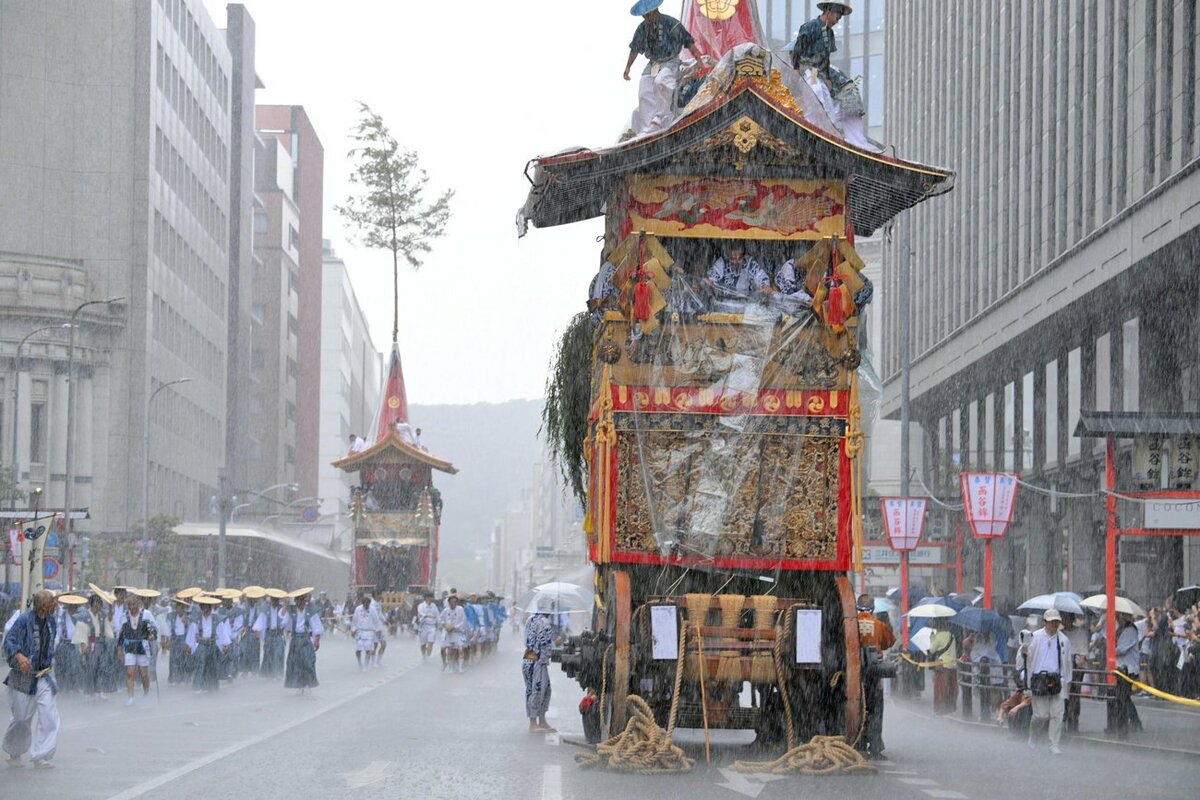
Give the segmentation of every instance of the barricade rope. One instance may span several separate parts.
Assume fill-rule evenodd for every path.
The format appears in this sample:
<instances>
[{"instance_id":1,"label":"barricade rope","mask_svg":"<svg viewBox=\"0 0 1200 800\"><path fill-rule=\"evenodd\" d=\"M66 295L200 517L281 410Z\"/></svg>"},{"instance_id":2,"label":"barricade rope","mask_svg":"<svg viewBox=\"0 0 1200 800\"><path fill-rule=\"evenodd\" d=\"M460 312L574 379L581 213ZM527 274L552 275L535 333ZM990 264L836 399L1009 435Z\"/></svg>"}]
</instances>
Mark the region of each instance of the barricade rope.
<instances>
[{"instance_id":1,"label":"barricade rope","mask_svg":"<svg viewBox=\"0 0 1200 800\"><path fill-rule=\"evenodd\" d=\"M595 753L579 753L574 758L584 768L603 767L612 771L641 774L664 774L690 771L696 762L686 756L681 748L673 743L665 731L656 724L650 707L644 699L637 695L630 695L626 701L630 716L624 731L597 746Z\"/></svg>"},{"instance_id":2,"label":"barricade rope","mask_svg":"<svg viewBox=\"0 0 1200 800\"><path fill-rule=\"evenodd\" d=\"M900 653L900 657L904 660L917 667L923 669L929 669L938 667L943 665L941 661L929 662L917 662L905 653Z\"/></svg>"},{"instance_id":3,"label":"barricade rope","mask_svg":"<svg viewBox=\"0 0 1200 800\"><path fill-rule=\"evenodd\" d=\"M802 774L809 775L851 774L869 774L877 771L860 753L840 736L815 736L807 743L793 748L776 760L764 762L752 761L735 761L730 768L738 772L759 773L765 772L778 775Z\"/></svg>"},{"instance_id":4,"label":"barricade rope","mask_svg":"<svg viewBox=\"0 0 1200 800\"><path fill-rule=\"evenodd\" d=\"M1114 671L1113 674L1139 689L1159 698L1165 700L1186 706L1200 708L1200 700L1193 699L1171 694L1155 688L1132 678L1124 673L1119 671Z\"/></svg>"}]
</instances>

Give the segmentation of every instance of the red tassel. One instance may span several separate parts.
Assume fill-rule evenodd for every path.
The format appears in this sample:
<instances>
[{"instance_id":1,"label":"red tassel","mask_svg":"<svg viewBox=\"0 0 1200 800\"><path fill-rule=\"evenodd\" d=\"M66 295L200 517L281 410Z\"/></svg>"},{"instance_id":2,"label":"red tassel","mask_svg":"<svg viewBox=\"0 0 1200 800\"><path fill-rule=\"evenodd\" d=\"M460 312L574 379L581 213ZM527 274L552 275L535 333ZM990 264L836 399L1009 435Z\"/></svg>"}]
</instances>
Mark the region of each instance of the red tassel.
<instances>
[{"instance_id":1,"label":"red tassel","mask_svg":"<svg viewBox=\"0 0 1200 800\"><path fill-rule=\"evenodd\" d=\"M634 293L634 315L637 320L646 320L651 316L650 309L650 304L651 294L649 282L644 279L644 272L638 271L638 278Z\"/></svg>"},{"instance_id":2,"label":"red tassel","mask_svg":"<svg viewBox=\"0 0 1200 800\"><path fill-rule=\"evenodd\" d=\"M846 318L845 305L845 295L847 290L841 282L835 282L830 288L828 296L828 307L826 320L829 325L836 328L844 326Z\"/></svg>"}]
</instances>

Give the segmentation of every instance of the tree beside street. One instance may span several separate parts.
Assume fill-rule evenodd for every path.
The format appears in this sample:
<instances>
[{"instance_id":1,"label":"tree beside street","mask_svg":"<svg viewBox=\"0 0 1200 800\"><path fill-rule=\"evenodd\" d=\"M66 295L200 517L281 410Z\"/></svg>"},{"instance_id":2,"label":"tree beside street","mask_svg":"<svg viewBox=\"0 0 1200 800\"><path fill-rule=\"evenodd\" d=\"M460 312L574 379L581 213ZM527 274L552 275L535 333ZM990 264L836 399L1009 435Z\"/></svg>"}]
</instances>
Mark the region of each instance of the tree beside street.
<instances>
[{"instance_id":1,"label":"tree beside street","mask_svg":"<svg viewBox=\"0 0 1200 800\"><path fill-rule=\"evenodd\" d=\"M370 248L388 250L393 256L394 301L393 343L398 337L398 270L401 257L415 270L420 268L423 257L431 251L431 241L443 235L450 215L450 201L455 192L448 190L431 202L426 202L427 173L420 167L418 154L410 150L402 150L381 117L365 103L360 103L360 119L351 135L357 144L348 154L355 165L349 178L356 191L347 198L346 203L335 207L352 229L360 243Z\"/></svg>"}]
</instances>

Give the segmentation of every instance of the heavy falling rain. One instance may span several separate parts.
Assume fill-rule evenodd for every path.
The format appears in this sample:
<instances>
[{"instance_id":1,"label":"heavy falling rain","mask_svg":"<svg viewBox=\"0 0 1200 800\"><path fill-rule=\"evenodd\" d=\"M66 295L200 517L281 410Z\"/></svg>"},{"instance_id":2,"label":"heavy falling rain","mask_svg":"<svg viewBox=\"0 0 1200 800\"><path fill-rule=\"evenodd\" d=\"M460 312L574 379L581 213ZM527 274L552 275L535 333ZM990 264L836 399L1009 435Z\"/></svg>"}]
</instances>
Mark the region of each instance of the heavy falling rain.
<instances>
[{"instance_id":1,"label":"heavy falling rain","mask_svg":"<svg viewBox=\"0 0 1200 800\"><path fill-rule=\"evenodd\" d=\"M0 0L0 593L5 711L0 798L694 798L1195 798L1200 765L1200 123L1197 95L1198 8L1195 0L646 0L594 3Z\"/></svg>"}]
</instances>

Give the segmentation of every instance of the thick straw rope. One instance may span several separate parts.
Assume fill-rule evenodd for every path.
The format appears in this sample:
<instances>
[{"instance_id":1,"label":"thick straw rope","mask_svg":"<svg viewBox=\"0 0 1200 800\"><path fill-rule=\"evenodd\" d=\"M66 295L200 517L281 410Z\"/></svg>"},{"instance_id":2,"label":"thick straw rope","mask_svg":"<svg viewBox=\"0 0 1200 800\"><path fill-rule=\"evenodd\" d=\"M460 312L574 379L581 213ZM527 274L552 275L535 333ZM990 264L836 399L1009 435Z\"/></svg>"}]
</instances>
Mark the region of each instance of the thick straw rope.
<instances>
[{"instance_id":1,"label":"thick straw rope","mask_svg":"<svg viewBox=\"0 0 1200 800\"><path fill-rule=\"evenodd\" d=\"M665 731L655 723L651 709L644 699L637 695L630 695L627 702L630 718L623 732L598 745L595 753L576 754L576 761L584 768L602 767L617 772L644 774L664 774L690 771L694 765L694 761L686 756L681 748L673 744Z\"/></svg>"},{"instance_id":2,"label":"thick straw rope","mask_svg":"<svg viewBox=\"0 0 1200 800\"><path fill-rule=\"evenodd\" d=\"M791 749L777 760L764 762L748 761L736 761L730 766L734 771L755 773L823 775L838 774L865 774L877 772L875 767L867 763L863 756L840 736L814 736L808 743Z\"/></svg>"}]
</instances>

